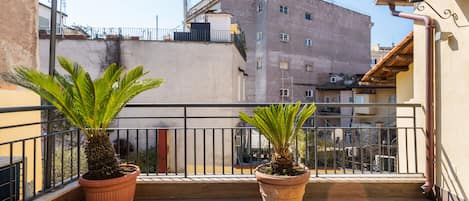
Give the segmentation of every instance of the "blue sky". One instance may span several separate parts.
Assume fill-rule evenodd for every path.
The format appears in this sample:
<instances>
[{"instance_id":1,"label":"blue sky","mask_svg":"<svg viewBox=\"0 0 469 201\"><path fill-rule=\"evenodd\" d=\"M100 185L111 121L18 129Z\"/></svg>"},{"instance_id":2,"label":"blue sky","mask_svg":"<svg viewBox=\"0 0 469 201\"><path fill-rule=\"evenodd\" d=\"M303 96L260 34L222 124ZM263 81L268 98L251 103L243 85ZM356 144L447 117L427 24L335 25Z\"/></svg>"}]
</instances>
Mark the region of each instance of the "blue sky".
<instances>
[{"instance_id":1,"label":"blue sky","mask_svg":"<svg viewBox=\"0 0 469 201\"><path fill-rule=\"evenodd\" d=\"M66 11L69 16L67 24L75 24L106 27L155 27L155 16L158 15L160 28L173 28L180 25L183 19L182 10L182 0L61 0L66 2ZM327 0L342 6L371 16L374 25L372 29L372 44L379 43L383 45L390 45L394 42L397 43L405 37L412 29L412 22L408 20L392 17L389 12L387 7L374 5L374 0ZM402 10L412 12L412 8L399 8ZM47 5L50 0L39 0ZM199 0L190 0L192 5Z\"/></svg>"}]
</instances>

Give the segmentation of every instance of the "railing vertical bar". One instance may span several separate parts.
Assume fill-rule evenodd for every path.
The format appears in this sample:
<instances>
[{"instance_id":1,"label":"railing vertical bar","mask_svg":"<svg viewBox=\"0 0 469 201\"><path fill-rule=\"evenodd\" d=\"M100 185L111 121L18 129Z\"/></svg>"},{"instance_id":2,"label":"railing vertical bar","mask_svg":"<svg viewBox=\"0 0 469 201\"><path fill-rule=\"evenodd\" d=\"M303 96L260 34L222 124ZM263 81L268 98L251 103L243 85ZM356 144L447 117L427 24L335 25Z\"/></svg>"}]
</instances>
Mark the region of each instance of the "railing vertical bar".
<instances>
[{"instance_id":1,"label":"railing vertical bar","mask_svg":"<svg viewBox=\"0 0 469 201\"><path fill-rule=\"evenodd\" d=\"M52 187L55 187L56 185L56 181L55 164L55 157L56 153L55 149L55 143L54 145L54 150L52 152L51 162L52 164L51 168L52 170L52 176L51 174L52 180ZM56 144L56 139L55 137L56 135L51 136L53 137L54 144L55 142Z\"/></svg>"},{"instance_id":2,"label":"railing vertical bar","mask_svg":"<svg viewBox=\"0 0 469 201\"><path fill-rule=\"evenodd\" d=\"M417 107L413 106L413 127L414 133L413 131L414 137L414 157L415 169L415 173L418 173L418 166L417 149L417 137L416 132L417 134L416 117L416 108Z\"/></svg>"},{"instance_id":3,"label":"railing vertical bar","mask_svg":"<svg viewBox=\"0 0 469 201\"><path fill-rule=\"evenodd\" d=\"M197 175L197 146L196 139L197 129L194 128L193 131L193 142L194 146L193 150L194 154L194 175Z\"/></svg>"},{"instance_id":4,"label":"railing vertical bar","mask_svg":"<svg viewBox=\"0 0 469 201\"><path fill-rule=\"evenodd\" d=\"M334 174L337 174L336 159L336 133L334 129L333 134L333 164Z\"/></svg>"},{"instance_id":5,"label":"railing vertical bar","mask_svg":"<svg viewBox=\"0 0 469 201\"><path fill-rule=\"evenodd\" d=\"M392 158L391 152L391 148L390 133L390 128L387 128L387 146L388 160L387 158L388 162L388 173L391 173L391 156Z\"/></svg>"},{"instance_id":6,"label":"railing vertical bar","mask_svg":"<svg viewBox=\"0 0 469 201\"><path fill-rule=\"evenodd\" d=\"M184 106L184 176L186 179L188 175L187 170L187 128L187 108L188 107Z\"/></svg>"},{"instance_id":7,"label":"railing vertical bar","mask_svg":"<svg viewBox=\"0 0 469 201\"><path fill-rule=\"evenodd\" d=\"M382 165L383 160L381 159L382 157L382 141L381 130L382 129L378 128L378 148L379 146L378 153L379 158L380 156L379 163L379 171L382 175L383 171L383 163Z\"/></svg>"},{"instance_id":8,"label":"railing vertical bar","mask_svg":"<svg viewBox=\"0 0 469 201\"><path fill-rule=\"evenodd\" d=\"M164 148L165 152L164 150L165 156L165 175L168 175L168 155L169 157L168 148L168 133L169 129L168 131L164 133L165 137Z\"/></svg>"},{"instance_id":9,"label":"railing vertical bar","mask_svg":"<svg viewBox=\"0 0 469 201\"><path fill-rule=\"evenodd\" d=\"M318 132L316 128L314 132L314 162L315 166L314 164L315 170L315 175L317 178L319 174L318 171L318 155L317 151L318 147ZM316 127L316 123L315 121L315 125Z\"/></svg>"},{"instance_id":10,"label":"railing vertical bar","mask_svg":"<svg viewBox=\"0 0 469 201\"><path fill-rule=\"evenodd\" d=\"M408 128L405 128L405 150L406 158L405 156L406 160L406 173L410 173L409 168L409 160L408 145Z\"/></svg>"},{"instance_id":11,"label":"railing vertical bar","mask_svg":"<svg viewBox=\"0 0 469 201\"><path fill-rule=\"evenodd\" d=\"M26 188L27 184L26 169L27 168L26 165L25 160L26 162L25 150L26 152L25 144L25 140L22 140L22 165L23 163L22 172L22 192L23 200L27 199L26 198Z\"/></svg>"},{"instance_id":12,"label":"railing vertical bar","mask_svg":"<svg viewBox=\"0 0 469 201\"><path fill-rule=\"evenodd\" d=\"M81 161L80 154L81 150L80 135L80 130L78 129L76 130L77 134L77 175L79 178L81 174L80 169L81 171Z\"/></svg>"},{"instance_id":13,"label":"railing vertical bar","mask_svg":"<svg viewBox=\"0 0 469 201\"><path fill-rule=\"evenodd\" d=\"M126 162L129 162L129 155L130 149L128 148L130 148L129 144L130 146L129 137L129 129L126 129L126 148L125 146L126 150Z\"/></svg>"},{"instance_id":14,"label":"railing vertical bar","mask_svg":"<svg viewBox=\"0 0 469 201\"><path fill-rule=\"evenodd\" d=\"M159 157L159 143L162 143L160 142L159 141L159 136L158 129L153 130L155 131L155 150L156 154L155 159L156 160L155 163L156 163L155 166L155 175L158 176L159 174L159 160L162 160ZM166 147L166 144L165 145Z\"/></svg>"},{"instance_id":15,"label":"railing vertical bar","mask_svg":"<svg viewBox=\"0 0 469 201\"><path fill-rule=\"evenodd\" d=\"M342 162L343 174L346 174L346 153L347 155L345 148L345 142L346 136L345 131L342 127Z\"/></svg>"},{"instance_id":16,"label":"railing vertical bar","mask_svg":"<svg viewBox=\"0 0 469 201\"><path fill-rule=\"evenodd\" d=\"M64 150L65 136L65 135L66 134L61 134L61 183L63 186L64 182L64 152L65 154Z\"/></svg>"},{"instance_id":17,"label":"railing vertical bar","mask_svg":"<svg viewBox=\"0 0 469 201\"><path fill-rule=\"evenodd\" d=\"M224 128L222 128L222 141L221 139L222 143L221 141L222 145L222 151L221 149L222 153L222 175L225 175L225 162L224 157L225 159L224 150Z\"/></svg>"},{"instance_id":18,"label":"railing vertical bar","mask_svg":"<svg viewBox=\"0 0 469 201\"><path fill-rule=\"evenodd\" d=\"M212 174L214 175L216 174L215 165L215 131L216 133L215 128L213 128L212 131Z\"/></svg>"},{"instance_id":19,"label":"railing vertical bar","mask_svg":"<svg viewBox=\"0 0 469 201\"><path fill-rule=\"evenodd\" d=\"M13 143L9 143L9 150L10 148L9 157L9 170L10 176L9 180L10 192L10 196L9 200L16 200L16 190L14 189L13 182L15 181L14 174L13 157Z\"/></svg>"},{"instance_id":20,"label":"railing vertical bar","mask_svg":"<svg viewBox=\"0 0 469 201\"><path fill-rule=\"evenodd\" d=\"M148 177L149 175L149 168L150 170L149 163L150 165L148 150L149 152L149 134L148 129L145 129L145 161L146 173ZM157 173L158 171L159 170L154 171ZM137 154L138 152L138 147L137 149ZM138 135L138 131L137 129L137 133ZM138 140L137 143L138 145ZM137 157L138 159L138 154Z\"/></svg>"},{"instance_id":21,"label":"railing vertical bar","mask_svg":"<svg viewBox=\"0 0 469 201\"><path fill-rule=\"evenodd\" d=\"M311 164L310 163L309 150L310 146L309 145L309 141L308 141L310 129L308 128L306 128L305 131L305 165Z\"/></svg>"},{"instance_id":22,"label":"railing vertical bar","mask_svg":"<svg viewBox=\"0 0 469 201\"><path fill-rule=\"evenodd\" d=\"M252 155L253 157L252 152L252 128L250 128L249 131L249 154L250 172L251 176L253 173L253 169L251 163L252 165L252 158L253 160Z\"/></svg>"},{"instance_id":23,"label":"railing vertical bar","mask_svg":"<svg viewBox=\"0 0 469 201\"><path fill-rule=\"evenodd\" d=\"M33 151L34 149L33 157L33 183L32 181L33 185L33 189L31 190L33 190L32 194L33 192L33 197L37 196L36 195L36 166L37 158L36 154L37 150L36 151L37 147L37 144L36 146L37 141L36 139L38 138L34 138L33 141L34 145L33 143ZM70 165L73 166L73 165L74 164ZM72 172L71 172L72 174L74 173Z\"/></svg>"},{"instance_id":24,"label":"railing vertical bar","mask_svg":"<svg viewBox=\"0 0 469 201\"><path fill-rule=\"evenodd\" d=\"M319 176L318 169L318 159L317 152L318 146L317 148L318 142L317 143L318 131L318 120L317 113L316 111L313 115L313 123L314 129L313 133L314 141L314 150L313 148L314 154L314 163L315 173L315 177L317 177Z\"/></svg>"},{"instance_id":25,"label":"railing vertical bar","mask_svg":"<svg viewBox=\"0 0 469 201\"><path fill-rule=\"evenodd\" d=\"M355 146L354 133L356 133L352 131L351 134L351 160L352 158L351 164L352 170L352 174L355 174L355 149L354 151ZM359 128L358 131L360 130Z\"/></svg>"},{"instance_id":26,"label":"railing vertical bar","mask_svg":"<svg viewBox=\"0 0 469 201\"><path fill-rule=\"evenodd\" d=\"M234 149L235 151L234 146L234 130L235 129L231 128L231 172L233 176L234 174Z\"/></svg>"},{"instance_id":27,"label":"railing vertical bar","mask_svg":"<svg viewBox=\"0 0 469 201\"><path fill-rule=\"evenodd\" d=\"M244 133L241 128L240 136L241 134L240 139L240 143L239 150L241 150L237 152L239 153L238 156L238 160L240 164L241 174L242 175L244 175L243 161L244 149L243 136L244 138L243 133ZM247 129L243 129L246 131L247 131Z\"/></svg>"},{"instance_id":28,"label":"railing vertical bar","mask_svg":"<svg viewBox=\"0 0 469 201\"><path fill-rule=\"evenodd\" d=\"M323 136L324 148L324 152L323 157L324 155L324 172L327 176L328 172L328 158L327 143L327 138L326 140L325 136ZM328 133L329 129L326 129L326 133Z\"/></svg>"},{"instance_id":29,"label":"railing vertical bar","mask_svg":"<svg viewBox=\"0 0 469 201\"><path fill-rule=\"evenodd\" d=\"M135 162L136 164L139 160L139 131L141 130L137 129L136 132L136 150L135 148L136 156ZM148 132L147 128L146 131L147 132Z\"/></svg>"},{"instance_id":30,"label":"railing vertical bar","mask_svg":"<svg viewBox=\"0 0 469 201\"><path fill-rule=\"evenodd\" d=\"M358 134L358 139L360 151L360 164L361 174L364 174L364 160L363 155L364 157L364 150L363 152L364 148L362 142L362 134L361 136L362 131L359 131Z\"/></svg>"},{"instance_id":31,"label":"railing vertical bar","mask_svg":"<svg viewBox=\"0 0 469 201\"><path fill-rule=\"evenodd\" d=\"M396 174L399 174L400 172L400 164L399 159L400 161L399 152L399 128L396 128L396 143L394 147L396 151L396 155L395 168Z\"/></svg>"},{"instance_id":32,"label":"railing vertical bar","mask_svg":"<svg viewBox=\"0 0 469 201\"><path fill-rule=\"evenodd\" d=\"M206 174L206 128L203 128L203 172L205 176Z\"/></svg>"},{"instance_id":33,"label":"railing vertical bar","mask_svg":"<svg viewBox=\"0 0 469 201\"><path fill-rule=\"evenodd\" d=\"M370 154L369 163L369 168L370 174L373 174L373 166L374 168L373 161L373 146L372 133L369 129L368 131L368 136L369 150Z\"/></svg>"},{"instance_id":34,"label":"railing vertical bar","mask_svg":"<svg viewBox=\"0 0 469 201\"><path fill-rule=\"evenodd\" d=\"M417 135L414 131L414 153L415 173L418 173L418 158L417 153L418 155L417 144Z\"/></svg>"},{"instance_id":35,"label":"railing vertical bar","mask_svg":"<svg viewBox=\"0 0 469 201\"><path fill-rule=\"evenodd\" d=\"M70 178L73 178L73 133L74 135L73 131L71 132L70 133L70 147L69 145L70 149ZM78 146L78 143L77 144Z\"/></svg>"},{"instance_id":36,"label":"railing vertical bar","mask_svg":"<svg viewBox=\"0 0 469 201\"><path fill-rule=\"evenodd\" d=\"M178 164L177 157L177 149L178 151L177 146L177 129L175 129L174 138L174 148L175 146L174 150L175 164L174 163L175 167L175 175L178 175L178 171L177 164Z\"/></svg>"}]
</instances>

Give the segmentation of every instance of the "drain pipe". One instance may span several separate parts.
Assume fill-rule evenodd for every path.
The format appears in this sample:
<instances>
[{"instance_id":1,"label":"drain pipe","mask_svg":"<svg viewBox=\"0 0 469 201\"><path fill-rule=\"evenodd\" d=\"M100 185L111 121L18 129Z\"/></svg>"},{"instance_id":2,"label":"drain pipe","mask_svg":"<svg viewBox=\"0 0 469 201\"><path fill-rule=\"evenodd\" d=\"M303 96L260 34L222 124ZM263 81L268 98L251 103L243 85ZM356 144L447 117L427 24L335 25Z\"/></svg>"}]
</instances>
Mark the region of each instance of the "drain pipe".
<instances>
[{"instance_id":1,"label":"drain pipe","mask_svg":"<svg viewBox=\"0 0 469 201\"><path fill-rule=\"evenodd\" d=\"M433 42L433 35L434 27L432 19L430 17L422 15L412 14L396 11L395 6L396 5L390 4L389 7L393 16L424 22L426 30L426 43L427 47L426 58L426 93L427 93L425 106L426 112L425 120L426 124L426 144L426 180L425 184L421 187L425 193L432 193L434 185L434 162L435 158L434 151L434 107L433 109L434 101L434 84L433 80L434 76L434 70L433 61L434 57Z\"/></svg>"}]
</instances>

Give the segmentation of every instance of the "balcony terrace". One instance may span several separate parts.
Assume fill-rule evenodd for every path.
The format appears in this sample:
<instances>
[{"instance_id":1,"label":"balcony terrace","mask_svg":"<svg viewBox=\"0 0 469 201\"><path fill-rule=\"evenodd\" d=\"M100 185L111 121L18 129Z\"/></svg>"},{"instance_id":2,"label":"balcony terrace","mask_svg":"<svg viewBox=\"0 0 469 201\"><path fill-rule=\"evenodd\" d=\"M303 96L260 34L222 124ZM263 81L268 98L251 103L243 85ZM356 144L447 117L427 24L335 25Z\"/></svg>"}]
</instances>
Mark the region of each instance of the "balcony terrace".
<instances>
[{"instance_id":1,"label":"balcony terrace","mask_svg":"<svg viewBox=\"0 0 469 201\"><path fill-rule=\"evenodd\" d=\"M241 123L238 115L240 111L249 112L255 107L269 104L130 104L122 111L108 132L120 161L139 165L142 172L138 180L136 196L137 200L260 200L257 183L253 175L254 169L258 164L269 160L271 152L271 144L251 126ZM310 182L306 189L305 200L424 200L419 187L426 181L423 172L425 168L424 161L423 130L415 124L417 113L423 109L417 104L329 104L318 103L318 107L351 108L369 108L406 111L409 115L398 116L394 113L384 118L387 122L373 126L362 127L365 120L361 120L362 116L352 114L324 115L319 112L303 127L303 133L294 141L293 152L296 161L303 163L312 170ZM37 136L0 143L1 199L6 200L84 200L80 187L76 181L86 170L84 147L85 138L79 130L71 127L59 113L54 113L55 117L52 121L24 122L17 124L1 125L0 134L17 133L28 127L36 127ZM35 106L33 107L0 108L0 116L4 118L11 114L37 113L55 109L50 106ZM334 125L322 126L323 119L337 118L337 122L347 122ZM366 121L373 119L367 116Z\"/></svg>"}]
</instances>

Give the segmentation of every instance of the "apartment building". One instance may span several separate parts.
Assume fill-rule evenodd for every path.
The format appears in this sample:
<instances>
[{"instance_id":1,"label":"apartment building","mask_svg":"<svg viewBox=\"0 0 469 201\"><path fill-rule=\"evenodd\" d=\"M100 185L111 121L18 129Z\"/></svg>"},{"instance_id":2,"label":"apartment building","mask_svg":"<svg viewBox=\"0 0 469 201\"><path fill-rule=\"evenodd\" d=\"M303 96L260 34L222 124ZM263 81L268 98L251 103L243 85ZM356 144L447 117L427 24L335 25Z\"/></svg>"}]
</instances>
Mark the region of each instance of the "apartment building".
<instances>
[{"instance_id":1,"label":"apartment building","mask_svg":"<svg viewBox=\"0 0 469 201\"><path fill-rule=\"evenodd\" d=\"M206 13L217 12L227 12L233 14L233 23L238 24L245 33L247 50L247 72L249 76L247 83L247 91L248 101L266 102L317 101L314 95L317 86L329 82L329 73L364 74L370 67L370 32L371 22L369 16L320 0L259 0L253 1L243 0L241 4L240 0L202 0L187 12L187 22L202 22L206 20Z\"/></svg>"}]
</instances>

